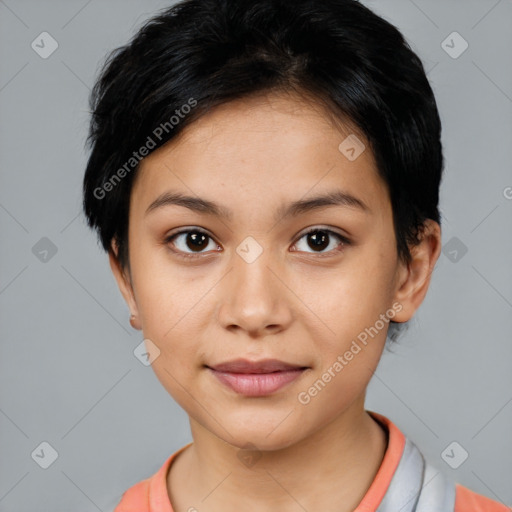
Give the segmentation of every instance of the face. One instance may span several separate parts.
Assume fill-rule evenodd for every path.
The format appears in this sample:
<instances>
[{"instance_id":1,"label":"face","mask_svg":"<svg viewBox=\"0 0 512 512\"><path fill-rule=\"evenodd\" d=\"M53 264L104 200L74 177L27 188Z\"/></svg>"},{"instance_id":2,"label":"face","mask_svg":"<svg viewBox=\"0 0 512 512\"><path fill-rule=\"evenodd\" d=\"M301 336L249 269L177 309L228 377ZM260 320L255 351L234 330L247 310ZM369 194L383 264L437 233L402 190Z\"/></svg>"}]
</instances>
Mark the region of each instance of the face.
<instances>
[{"instance_id":1,"label":"face","mask_svg":"<svg viewBox=\"0 0 512 512\"><path fill-rule=\"evenodd\" d=\"M177 138L142 160L132 191L129 218L129 272L122 273L111 255L111 264L122 291L146 338L160 353L151 365L163 386L186 411L192 423L241 448L249 441L264 449L278 449L299 442L359 404L383 350L390 319L406 322L416 305L406 299L407 270L398 261L389 193L377 174L373 157L368 146L354 161L338 148L352 131L334 128L318 110L293 97L267 95L222 105L194 123ZM253 361L275 359L307 369L281 373L281 387L274 389L257 376L235 381L243 388L236 391L217 377L209 368L240 357ZM179 195L192 197L193 201L175 201ZM331 196L331 200L311 201L321 196ZM216 208L207 207L198 200L216 204Z\"/></svg>"}]
</instances>

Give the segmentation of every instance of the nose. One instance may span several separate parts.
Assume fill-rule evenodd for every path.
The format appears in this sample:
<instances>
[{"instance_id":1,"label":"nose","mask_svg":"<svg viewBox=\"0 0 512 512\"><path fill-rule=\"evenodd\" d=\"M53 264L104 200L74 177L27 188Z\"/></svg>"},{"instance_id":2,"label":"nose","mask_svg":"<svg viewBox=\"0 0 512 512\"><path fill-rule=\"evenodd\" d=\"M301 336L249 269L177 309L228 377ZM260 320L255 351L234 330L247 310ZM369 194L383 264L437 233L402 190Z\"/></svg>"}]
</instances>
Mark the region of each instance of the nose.
<instances>
[{"instance_id":1,"label":"nose","mask_svg":"<svg viewBox=\"0 0 512 512\"><path fill-rule=\"evenodd\" d=\"M286 329L290 325L293 315L291 300L293 296L286 285L284 273L272 258L271 251L264 251L253 261L245 259L237 253L233 255L233 261L231 270L220 283L222 287L219 306L217 310L218 320L225 329L235 332L242 331L252 337L260 337Z\"/></svg>"}]
</instances>

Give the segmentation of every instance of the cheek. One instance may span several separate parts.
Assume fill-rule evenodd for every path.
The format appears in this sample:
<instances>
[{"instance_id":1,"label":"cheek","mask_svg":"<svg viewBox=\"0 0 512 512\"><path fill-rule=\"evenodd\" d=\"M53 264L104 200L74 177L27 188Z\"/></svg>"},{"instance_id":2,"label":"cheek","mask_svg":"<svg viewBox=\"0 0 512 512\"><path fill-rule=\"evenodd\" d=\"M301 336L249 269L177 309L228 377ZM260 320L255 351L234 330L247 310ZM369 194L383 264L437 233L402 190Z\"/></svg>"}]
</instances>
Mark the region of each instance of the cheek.
<instances>
[{"instance_id":1,"label":"cheek","mask_svg":"<svg viewBox=\"0 0 512 512\"><path fill-rule=\"evenodd\" d=\"M389 273L385 266L380 263L358 257L358 261L339 268L337 272L330 272L301 284L300 293L305 305L304 311L308 311L312 319L321 320L326 334L344 339L349 335L356 336L358 332L374 324L390 306Z\"/></svg>"},{"instance_id":2,"label":"cheek","mask_svg":"<svg viewBox=\"0 0 512 512\"><path fill-rule=\"evenodd\" d=\"M160 340L164 343L168 343L179 329L190 321L190 316L198 318L195 310L204 294L204 287L198 285L193 278L194 269L188 269L173 262L164 247L152 247L147 241L134 248L132 258L132 272L137 303L142 322L145 336Z\"/></svg>"},{"instance_id":3,"label":"cheek","mask_svg":"<svg viewBox=\"0 0 512 512\"><path fill-rule=\"evenodd\" d=\"M378 363L384 347L389 326L389 317L385 313L391 309L389 290L386 284L389 279L388 269L374 258L361 256L356 264L348 265L339 272L335 279L331 276L326 283L316 281L320 286L311 286L302 292L309 298L307 302L308 308L303 308L312 321L306 322L310 339L314 340L317 351L320 375L330 369L336 376L331 379L326 396L333 392L332 399L336 399L336 389L349 395L363 390L370 378ZM339 355L343 358L343 369L337 372L333 367ZM326 380L331 377L326 374Z\"/></svg>"},{"instance_id":4,"label":"cheek","mask_svg":"<svg viewBox=\"0 0 512 512\"><path fill-rule=\"evenodd\" d=\"M325 359L325 363L304 385L299 391L301 393L296 397L297 411L301 419L301 428L305 430L315 429L318 424L326 424L333 420L341 411L347 410L357 399L364 404L365 391L379 361L382 345L375 340L366 347L360 346L361 350L356 354L352 354L352 359L348 362L345 358L343 364L338 360L338 356L344 357L345 349L333 354Z\"/></svg>"},{"instance_id":5,"label":"cheek","mask_svg":"<svg viewBox=\"0 0 512 512\"><path fill-rule=\"evenodd\" d=\"M180 404L185 397L181 397L192 372L196 370L201 360L201 334L208 328L205 324L209 317L203 309L206 305L203 288L194 286L187 277L186 273L180 272L177 266L165 265L156 258L146 260L135 269L133 274L139 313L142 323L144 338L151 340L158 348L160 352L152 364L153 371L167 390Z\"/></svg>"}]
</instances>

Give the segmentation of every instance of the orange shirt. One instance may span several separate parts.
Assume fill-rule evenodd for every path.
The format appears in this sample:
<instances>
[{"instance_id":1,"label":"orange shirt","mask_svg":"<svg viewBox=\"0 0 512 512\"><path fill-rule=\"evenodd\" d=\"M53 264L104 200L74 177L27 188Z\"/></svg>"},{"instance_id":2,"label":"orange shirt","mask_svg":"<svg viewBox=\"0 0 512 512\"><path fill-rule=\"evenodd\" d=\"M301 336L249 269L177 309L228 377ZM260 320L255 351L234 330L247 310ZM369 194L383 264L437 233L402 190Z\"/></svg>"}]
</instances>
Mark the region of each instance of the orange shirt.
<instances>
[{"instance_id":1,"label":"orange shirt","mask_svg":"<svg viewBox=\"0 0 512 512\"><path fill-rule=\"evenodd\" d=\"M169 457L158 471L152 476L135 484L124 493L114 512L174 512L167 491L167 476L171 465L176 456L193 443L189 443L181 448ZM406 442L404 434L386 417L371 411L367 411L388 430L388 445L383 460L374 480L360 503L354 512L376 512L387 491L393 476L399 464ZM512 509L496 501L474 492L456 483L455 504L454 512L511 512Z\"/></svg>"}]
</instances>

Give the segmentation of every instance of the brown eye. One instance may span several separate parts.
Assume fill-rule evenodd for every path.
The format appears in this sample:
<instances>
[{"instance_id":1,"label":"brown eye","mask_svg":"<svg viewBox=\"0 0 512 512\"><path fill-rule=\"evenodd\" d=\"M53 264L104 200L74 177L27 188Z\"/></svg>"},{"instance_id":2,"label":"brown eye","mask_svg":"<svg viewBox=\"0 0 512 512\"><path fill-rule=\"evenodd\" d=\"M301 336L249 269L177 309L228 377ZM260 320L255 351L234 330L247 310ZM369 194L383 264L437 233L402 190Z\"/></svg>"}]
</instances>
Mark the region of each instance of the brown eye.
<instances>
[{"instance_id":1,"label":"brown eye","mask_svg":"<svg viewBox=\"0 0 512 512\"><path fill-rule=\"evenodd\" d=\"M319 228L314 228L303 234L299 240L295 245L299 251L310 252L307 248L312 249L313 253L323 254L325 252L329 253L332 252L339 252L344 245L349 245L350 241L345 237L331 230ZM302 248L299 247L299 242L304 238L306 243L302 244ZM325 250L330 247L330 250L326 251ZM334 240L337 239L338 243Z\"/></svg>"},{"instance_id":2,"label":"brown eye","mask_svg":"<svg viewBox=\"0 0 512 512\"><path fill-rule=\"evenodd\" d=\"M211 249L216 249L218 246L208 234L198 229L194 229L192 230L184 230L172 235L166 239L166 243L173 245L178 250L172 249L174 252L186 258L189 257L193 257L199 255L206 250L211 242Z\"/></svg>"}]
</instances>

